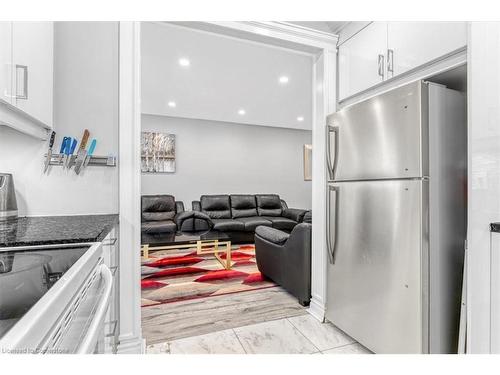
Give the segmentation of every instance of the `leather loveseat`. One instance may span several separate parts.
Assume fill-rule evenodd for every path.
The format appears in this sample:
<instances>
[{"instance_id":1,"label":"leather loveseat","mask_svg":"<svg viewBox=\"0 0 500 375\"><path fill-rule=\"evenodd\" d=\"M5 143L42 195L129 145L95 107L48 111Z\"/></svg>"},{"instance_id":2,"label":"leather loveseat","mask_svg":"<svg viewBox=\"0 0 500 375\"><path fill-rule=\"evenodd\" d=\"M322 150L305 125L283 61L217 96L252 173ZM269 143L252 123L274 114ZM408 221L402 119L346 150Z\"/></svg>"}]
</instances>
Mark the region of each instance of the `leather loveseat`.
<instances>
[{"instance_id":1,"label":"leather loveseat","mask_svg":"<svg viewBox=\"0 0 500 375\"><path fill-rule=\"evenodd\" d=\"M297 297L300 304L305 305L310 304L311 292L311 211L304 216L303 223L297 224L290 234L273 228L261 226L257 227L255 234L255 248L257 265L260 272L264 275L280 285L293 295Z\"/></svg>"},{"instance_id":2,"label":"leather loveseat","mask_svg":"<svg viewBox=\"0 0 500 375\"><path fill-rule=\"evenodd\" d=\"M286 202L277 195L273 194L266 194L248 195L234 194L232 195L202 195L199 201L192 201L192 207L193 211L198 211L207 215L211 220L213 225L213 229L227 234L233 243L250 243L254 242L254 235L256 227L261 226L266 226L282 230L289 233L297 224L301 223L304 216L307 210L288 208Z\"/></svg>"},{"instance_id":3,"label":"leather loveseat","mask_svg":"<svg viewBox=\"0 0 500 375\"><path fill-rule=\"evenodd\" d=\"M141 198L141 230L143 234L175 233L177 230L176 220L181 213L184 212L184 207L183 202L175 201L175 198L171 195L143 195Z\"/></svg>"}]
</instances>

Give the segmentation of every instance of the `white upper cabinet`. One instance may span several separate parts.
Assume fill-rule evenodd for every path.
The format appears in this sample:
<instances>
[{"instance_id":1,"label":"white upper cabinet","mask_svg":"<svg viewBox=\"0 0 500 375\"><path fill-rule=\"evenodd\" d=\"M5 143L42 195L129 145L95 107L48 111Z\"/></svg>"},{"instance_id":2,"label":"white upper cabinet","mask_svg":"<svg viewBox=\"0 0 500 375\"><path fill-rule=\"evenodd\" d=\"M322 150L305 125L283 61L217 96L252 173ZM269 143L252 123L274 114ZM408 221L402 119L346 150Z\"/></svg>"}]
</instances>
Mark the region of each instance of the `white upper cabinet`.
<instances>
[{"instance_id":1,"label":"white upper cabinet","mask_svg":"<svg viewBox=\"0 0 500 375\"><path fill-rule=\"evenodd\" d=\"M12 27L13 61L13 86L16 103L16 107L48 126L52 127L53 115L53 89L54 33L53 22L14 22Z\"/></svg>"},{"instance_id":2,"label":"white upper cabinet","mask_svg":"<svg viewBox=\"0 0 500 375\"><path fill-rule=\"evenodd\" d=\"M387 24L384 22L373 22L339 47L339 98L342 99L362 91L383 81L385 76L385 55L387 47Z\"/></svg>"},{"instance_id":3,"label":"white upper cabinet","mask_svg":"<svg viewBox=\"0 0 500 375\"><path fill-rule=\"evenodd\" d=\"M0 22L0 70L0 101L6 102L10 104L12 103L12 86L11 88L12 80L11 68L12 66L12 45L11 41L12 29L12 22Z\"/></svg>"},{"instance_id":4,"label":"white upper cabinet","mask_svg":"<svg viewBox=\"0 0 500 375\"><path fill-rule=\"evenodd\" d=\"M405 73L413 69L418 68L434 60L439 59L466 46L467 42L467 22L373 22L340 45L338 52L338 93L339 101L364 91L384 81Z\"/></svg>"},{"instance_id":5,"label":"white upper cabinet","mask_svg":"<svg viewBox=\"0 0 500 375\"><path fill-rule=\"evenodd\" d=\"M387 62L394 65L392 71L388 71L389 78L406 72L414 68L441 57L467 45L467 24L463 22L388 22L388 51Z\"/></svg>"},{"instance_id":6,"label":"white upper cabinet","mask_svg":"<svg viewBox=\"0 0 500 375\"><path fill-rule=\"evenodd\" d=\"M0 22L0 62L1 66L0 83L0 100L4 105L0 105L0 123L34 135L44 134L46 128L52 128L53 120L54 34L54 22ZM26 129L37 129L32 132Z\"/></svg>"}]
</instances>

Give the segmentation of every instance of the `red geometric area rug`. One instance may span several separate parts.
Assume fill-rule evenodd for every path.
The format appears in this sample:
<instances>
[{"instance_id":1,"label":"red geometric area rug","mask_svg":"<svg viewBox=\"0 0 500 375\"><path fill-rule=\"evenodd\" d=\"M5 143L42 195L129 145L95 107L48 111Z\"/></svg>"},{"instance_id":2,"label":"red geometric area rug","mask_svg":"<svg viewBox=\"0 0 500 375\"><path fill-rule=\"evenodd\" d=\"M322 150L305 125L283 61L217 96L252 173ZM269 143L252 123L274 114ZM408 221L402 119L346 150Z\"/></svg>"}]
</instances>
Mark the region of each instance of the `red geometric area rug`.
<instances>
[{"instance_id":1,"label":"red geometric area rug","mask_svg":"<svg viewBox=\"0 0 500 375\"><path fill-rule=\"evenodd\" d=\"M211 254L198 255L195 248L190 249L164 250L152 253L147 260L142 259L141 274L142 307L191 299L201 298L273 287L277 285L262 276L257 267L255 257L255 245L232 246L231 258L232 262L231 270L225 270L221 263ZM221 258L225 259L225 254L221 252Z\"/></svg>"}]
</instances>

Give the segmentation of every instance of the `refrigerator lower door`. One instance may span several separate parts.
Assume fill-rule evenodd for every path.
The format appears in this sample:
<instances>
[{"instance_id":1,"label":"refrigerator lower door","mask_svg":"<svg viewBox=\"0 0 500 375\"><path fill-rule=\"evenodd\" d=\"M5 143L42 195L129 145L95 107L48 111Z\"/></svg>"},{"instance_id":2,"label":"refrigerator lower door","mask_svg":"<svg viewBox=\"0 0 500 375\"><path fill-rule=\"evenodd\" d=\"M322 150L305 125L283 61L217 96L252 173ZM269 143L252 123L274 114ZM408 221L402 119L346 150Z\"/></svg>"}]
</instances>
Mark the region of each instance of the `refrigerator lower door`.
<instances>
[{"instance_id":1,"label":"refrigerator lower door","mask_svg":"<svg viewBox=\"0 0 500 375\"><path fill-rule=\"evenodd\" d=\"M329 257L327 293L327 319L365 346L376 353L420 353L428 351L427 322L427 258L426 227L428 182L424 180L386 180L376 181L333 183L329 185L328 242Z\"/></svg>"}]
</instances>

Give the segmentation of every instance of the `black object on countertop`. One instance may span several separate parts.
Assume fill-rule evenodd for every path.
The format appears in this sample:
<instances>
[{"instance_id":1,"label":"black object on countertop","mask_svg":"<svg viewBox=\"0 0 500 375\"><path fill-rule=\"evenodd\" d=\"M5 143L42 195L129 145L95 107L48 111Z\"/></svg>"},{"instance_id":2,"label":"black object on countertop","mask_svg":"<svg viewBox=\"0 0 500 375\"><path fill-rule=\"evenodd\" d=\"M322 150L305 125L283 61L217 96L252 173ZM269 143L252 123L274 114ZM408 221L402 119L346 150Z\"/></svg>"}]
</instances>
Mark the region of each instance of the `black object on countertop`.
<instances>
[{"instance_id":1,"label":"black object on countertop","mask_svg":"<svg viewBox=\"0 0 500 375\"><path fill-rule=\"evenodd\" d=\"M500 222L495 222L497 223L491 223L490 225L490 229L493 233L494 232L500 233Z\"/></svg>"},{"instance_id":2,"label":"black object on countertop","mask_svg":"<svg viewBox=\"0 0 500 375\"><path fill-rule=\"evenodd\" d=\"M42 245L66 243L82 243L102 241L118 221L118 214L112 214L110 215L89 215L67 216L20 217L16 220L4 222L0 222L0 248L4 247L25 246Z\"/></svg>"}]
</instances>

